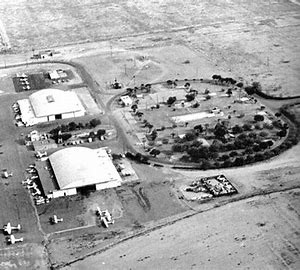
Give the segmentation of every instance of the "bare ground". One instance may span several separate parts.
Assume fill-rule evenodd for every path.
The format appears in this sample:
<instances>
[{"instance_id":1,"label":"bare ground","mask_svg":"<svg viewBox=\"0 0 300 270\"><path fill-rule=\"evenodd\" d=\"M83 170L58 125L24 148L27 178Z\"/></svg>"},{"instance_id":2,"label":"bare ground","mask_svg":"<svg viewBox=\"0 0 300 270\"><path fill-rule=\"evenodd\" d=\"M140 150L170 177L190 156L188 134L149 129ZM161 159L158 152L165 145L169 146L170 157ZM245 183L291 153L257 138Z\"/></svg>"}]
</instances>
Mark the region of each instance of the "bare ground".
<instances>
[{"instance_id":1,"label":"bare ground","mask_svg":"<svg viewBox=\"0 0 300 270\"><path fill-rule=\"evenodd\" d=\"M277 193L270 195L253 198L226 205L216 209L196 215L188 219L180 221L174 224L120 244L98 255L87 258L63 269L120 269L299 269L300 262L299 255L300 242L299 237L299 188L292 191Z\"/></svg>"}]
</instances>

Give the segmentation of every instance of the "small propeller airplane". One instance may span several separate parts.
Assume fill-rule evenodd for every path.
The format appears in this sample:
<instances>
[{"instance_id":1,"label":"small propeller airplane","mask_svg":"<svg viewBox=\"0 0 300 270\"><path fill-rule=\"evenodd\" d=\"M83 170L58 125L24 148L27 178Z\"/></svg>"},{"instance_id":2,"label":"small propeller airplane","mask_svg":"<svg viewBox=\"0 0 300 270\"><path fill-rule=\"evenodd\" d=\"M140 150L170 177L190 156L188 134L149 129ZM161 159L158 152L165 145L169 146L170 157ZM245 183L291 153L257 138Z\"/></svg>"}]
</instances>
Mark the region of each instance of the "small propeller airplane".
<instances>
[{"instance_id":1,"label":"small propeller airplane","mask_svg":"<svg viewBox=\"0 0 300 270\"><path fill-rule=\"evenodd\" d=\"M11 224L9 221L6 226L5 224L3 227L4 234L5 233L9 235L11 235L11 234L13 230L18 230L18 232L21 228L21 225L19 224L16 226L11 226Z\"/></svg>"},{"instance_id":2,"label":"small propeller airplane","mask_svg":"<svg viewBox=\"0 0 300 270\"><path fill-rule=\"evenodd\" d=\"M12 172L8 172L5 168L2 172L2 177L5 178L12 177L13 175L13 173Z\"/></svg>"},{"instance_id":3,"label":"small propeller airplane","mask_svg":"<svg viewBox=\"0 0 300 270\"><path fill-rule=\"evenodd\" d=\"M7 241L8 241L9 244L14 244L18 242L23 242L24 238L23 240L23 237L19 238L15 238L15 236L14 235L10 235L10 236Z\"/></svg>"},{"instance_id":4,"label":"small propeller airplane","mask_svg":"<svg viewBox=\"0 0 300 270\"><path fill-rule=\"evenodd\" d=\"M114 220L113 220L111 215L108 210L102 211L101 211L100 207L97 207L96 211L96 215L100 217L101 222L105 228L108 228L109 224L114 224Z\"/></svg>"},{"instance_id":5,"label":"small propeller airplane","mask_svg":"<svg viewBox=\"0 0 300 270\"><path fill-rule=\"evenodd\" d=\"M57 215L53 215L53 217L50 217L49 220L51 224L56 224L63 221L63 218L58 218Z\"/></svg>"}]
</instances>

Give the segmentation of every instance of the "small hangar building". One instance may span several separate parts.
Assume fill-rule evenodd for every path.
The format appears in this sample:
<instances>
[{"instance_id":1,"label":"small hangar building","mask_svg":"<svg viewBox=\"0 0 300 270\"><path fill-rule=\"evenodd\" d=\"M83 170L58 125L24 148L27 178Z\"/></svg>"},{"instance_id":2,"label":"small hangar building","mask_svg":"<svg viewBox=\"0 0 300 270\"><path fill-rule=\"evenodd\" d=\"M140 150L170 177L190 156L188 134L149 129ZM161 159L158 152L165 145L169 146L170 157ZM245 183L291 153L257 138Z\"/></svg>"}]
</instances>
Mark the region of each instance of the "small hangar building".
<instances>
[{"instance_id":1,"label":"small hangar building","mask_svg":"<svg viewBox=\"0 0 300 270\"><path fill-rule=\"evenodd\" d=\"M44 193L48 198L54 198L77 194L81 189L98 190L106 189L116 187L121 185L121 178L119 174L107 152L104 148L94 149L83 147L73 147L64 149L58 151L49 156L48 170L50 170L52 176L49 180L49 172L48 177L44 177L40 172L46 169L41 166L39 173Z\"/></svg>"},{"instance_id":2,"label":"small hangar building","mask_svg":"<svg viewBox=\"0 0 300 270\"><path fill-rule=\"evenodd\" d=\"M39 123L44 122L53 121L57 119L63 119L77 117L85 115L85 110L81 102L75 92L69 91L65 91L57 89L45 89L36 92L30 95L28 99L17 100L20 108L22 122L27 126L30 126Z\"/></svg>"}]
</instances>

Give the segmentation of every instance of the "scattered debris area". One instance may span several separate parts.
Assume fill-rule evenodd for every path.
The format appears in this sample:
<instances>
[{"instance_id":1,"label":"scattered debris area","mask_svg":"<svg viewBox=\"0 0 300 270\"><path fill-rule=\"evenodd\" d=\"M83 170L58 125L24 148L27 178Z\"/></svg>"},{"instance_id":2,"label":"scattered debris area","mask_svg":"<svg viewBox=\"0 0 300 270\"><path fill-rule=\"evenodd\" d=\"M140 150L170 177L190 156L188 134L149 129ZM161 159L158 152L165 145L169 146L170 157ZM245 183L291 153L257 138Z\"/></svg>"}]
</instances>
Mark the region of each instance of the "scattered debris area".
<instances>
[{"instance_id":1,"label":"scattered debris area","mask_svg":"<svg viewBox=\"0 0 300 270\"><path fill-rule=\"evenodd\" d=\"M191 201L197 200L201 201L211 199L214 197L217 197L226 195L230 195L238 193L237 189L234 187L224 175L215 175L217 176L206 177L194 180L189 186L183 188L183 192L186 199L189 200L193 200Z\"/></svg>"}]
</instances>

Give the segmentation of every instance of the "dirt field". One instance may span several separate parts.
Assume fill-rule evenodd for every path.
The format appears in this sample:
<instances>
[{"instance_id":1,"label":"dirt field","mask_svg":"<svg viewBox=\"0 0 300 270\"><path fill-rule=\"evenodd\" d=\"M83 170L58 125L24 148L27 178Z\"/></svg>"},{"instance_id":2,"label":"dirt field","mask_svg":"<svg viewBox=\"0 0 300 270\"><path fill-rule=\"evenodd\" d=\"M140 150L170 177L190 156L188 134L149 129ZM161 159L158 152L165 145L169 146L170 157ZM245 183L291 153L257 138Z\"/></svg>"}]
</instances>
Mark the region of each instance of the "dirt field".
<instances>
[{"instance_id":1,"label":"dirt field","mask_svg":"<svg viewBox=\"0 0 300 270\"><path fill-rule=\"evenodd\" d=\"M62 198L52 202L48 205L44 205L38 208L41 224L45 232L49 233L49 240L48 249L51 263L55 265L66 263L105 246L129 233L143 228L148 224L172 215L178 214L189 209L186 205L180 202L171 187L168 181L163 184L163 178L161 173L159 178L149 180L151 183L128 183L119 188L101 191L92 193L87 197L82 197L78 196L67 199ZM108 209L115 219L115 224L110 226L109 229L104 229L95 214L97 205L102 209ZM48 218L54 214L64 218L64 222L54 226L49 224ZM144 168L144 170L149 172L154 171L150 168Z\"/></svg>"},{"instance_id":2,"label":"dirt field","mask_svg":"<svg viewBox=\"0 0 300 270\"><path fill-rule=\"evenodd\" d=\"M300 189L280 193L249 199L217 208L208 212L204 212L195 216L177 223L123 243L99 255L90 257L63 269L76 269L80 270L101 268L106 269L299 269L300 264L299 253L300 242L299 237L299 195Z\"/></svg>"},{"instance_id":3,"label":"dirt field","mask_svg":"<svg viewBox=\"0 0 300 270\"><path fill-rule=\"evenodd\" d=\"M219 0L213 4L206 0L196 4L192 1L177 0L172 2L145 1L141 2L127 1L106 1L99 3L94 0L90 0L88 3L60 1L37 3L20 0L13 2L6 0L1 2L0 7L1 20L10 43L14 51L29 51L40 48L58 47L68 55L81 54L87 49L93 48L97 50L116 51L132 48L144 47L163 47L171 45L168 49L169 53L173 54L173 44L181 44L188 47L204 60L210 62L218 73L230 73L234 76L240 76L249 81L259 79L270 94L281 95L293 95L298 93L299 77L299 13L300 7L298 1L267 1L263 3L259 0L248 2L242 0L234 1ZM61 46L86 41L90 44L82 44L63 49ZM95 46L94 41L108 39L115 39L110 43L104 42ZM193 74L197 74L195 66ZM113 17L107 15L114 13Z\"/></svg>"}]
</instances>

